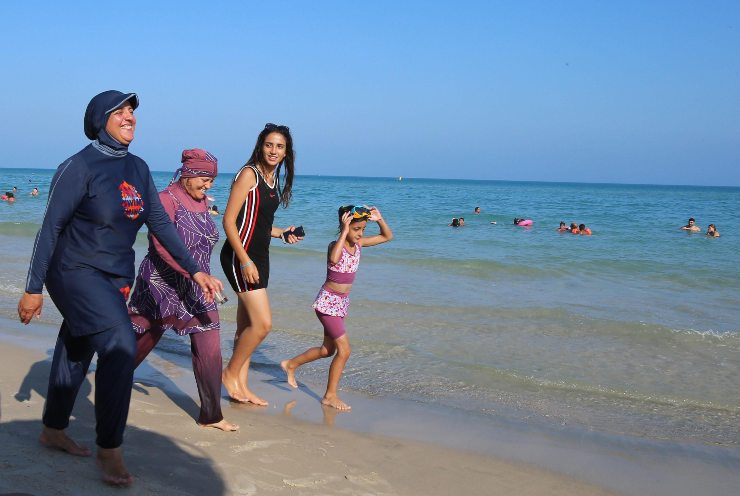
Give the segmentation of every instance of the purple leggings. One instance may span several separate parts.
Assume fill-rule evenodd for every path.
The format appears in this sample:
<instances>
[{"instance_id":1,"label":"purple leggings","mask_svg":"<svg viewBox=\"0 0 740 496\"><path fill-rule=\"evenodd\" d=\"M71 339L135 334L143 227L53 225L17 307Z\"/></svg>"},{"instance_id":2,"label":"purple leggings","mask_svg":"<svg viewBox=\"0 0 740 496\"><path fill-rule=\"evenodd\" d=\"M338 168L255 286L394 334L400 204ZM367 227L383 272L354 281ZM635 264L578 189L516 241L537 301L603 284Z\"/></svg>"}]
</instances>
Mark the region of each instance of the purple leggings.
<instances>
[{"instance_id":1,"label":"purple leggings","mask_svg":"<svg viewBox=\"0 0 740 496\"><path fill-rule=\"evenodd\" d=\"M220 334L217 329L189 334L191 342L192 364L201 404L200 413L197 423L204 425L220 422L223 418L220 402L221 392L222 359L220 344ZM163 335L164 331L161 327L154 327L141 334L136 334L136 353L135 366L139 365L153 349Z\"/></svg>"},{"instance_id":2,"label":"purple leggings","mask_svg":"<svg viewBox=\"0 0 740 496\"><path fill-rule=\"evenodd\" d=\"M344 335L345 334L344 317L333 316L324 314L316 310L316 314L324 329L325 336L328 336L335 340Z\"/></svg>"}]
</instances>

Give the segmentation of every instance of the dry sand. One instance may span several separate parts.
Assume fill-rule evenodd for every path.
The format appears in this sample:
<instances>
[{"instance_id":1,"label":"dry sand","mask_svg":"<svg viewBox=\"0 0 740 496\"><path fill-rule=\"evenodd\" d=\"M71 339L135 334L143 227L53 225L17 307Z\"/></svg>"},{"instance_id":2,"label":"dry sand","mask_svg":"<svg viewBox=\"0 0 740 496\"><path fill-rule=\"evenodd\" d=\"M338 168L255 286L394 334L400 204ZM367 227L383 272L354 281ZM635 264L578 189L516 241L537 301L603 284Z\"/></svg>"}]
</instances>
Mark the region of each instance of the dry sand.
<instances>
[{"instance_id":1,"label":"dry sand","mask_svg":"<svg viewBox=\"0 0 740 496\"><path fill-rule=\"evenodd\" d=\"M222 402L228 420L240 424L241 430L234 434L198 427L192 419L197 413L197 397L139 383L134 387L128 424L123 448L128 467L135 477L133 487L126 489L113 489L102 484L93 459L75 457L41 447L37 441L50 363L48 356L37 349L3 341L0 350L0 494L62 495L67 494L252 495L261 494L322 495L336 494L351 495L604 495L613 493L568 477L530 466L429 444L349 431L331 425L332 412L326 412L326 425L300 420L290 416L290 401L278 415L264 414L268 409ZM94 443L93 372L81 389L68 433L81 443L92 447Z\"/></svg>"}]
</instances>

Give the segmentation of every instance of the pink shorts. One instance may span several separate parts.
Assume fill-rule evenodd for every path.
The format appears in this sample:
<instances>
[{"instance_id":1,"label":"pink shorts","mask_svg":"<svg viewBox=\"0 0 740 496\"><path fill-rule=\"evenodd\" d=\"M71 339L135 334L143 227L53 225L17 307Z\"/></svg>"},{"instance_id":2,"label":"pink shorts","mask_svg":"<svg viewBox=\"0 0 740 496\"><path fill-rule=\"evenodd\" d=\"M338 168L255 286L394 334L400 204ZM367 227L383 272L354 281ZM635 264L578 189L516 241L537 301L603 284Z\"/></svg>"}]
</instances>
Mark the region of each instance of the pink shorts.
<instances>
[{"instance_id":1,"label":"pink shorts","mask_svg":"<svg viewBox=\"0 0 740 496\"><path fill-rule=\"evenodd\" d=\"M344 318L342 317L327 315L316 310L316 314L324 329L324 335L330 337L335 340L342 336L346 333L344 323Z\"/></svg>"}]
</instances>

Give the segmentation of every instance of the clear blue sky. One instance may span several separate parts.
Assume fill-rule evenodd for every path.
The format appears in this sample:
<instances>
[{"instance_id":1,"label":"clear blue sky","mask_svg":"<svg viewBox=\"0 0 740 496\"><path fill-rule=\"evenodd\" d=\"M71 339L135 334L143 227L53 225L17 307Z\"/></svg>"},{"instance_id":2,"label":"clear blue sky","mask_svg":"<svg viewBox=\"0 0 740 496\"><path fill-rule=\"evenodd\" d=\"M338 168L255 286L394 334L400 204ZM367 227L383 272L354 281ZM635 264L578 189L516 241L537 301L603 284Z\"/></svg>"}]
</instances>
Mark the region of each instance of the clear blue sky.
<instances>
[{"instance_id":1,"label":"clear blue sky","mask_svg":"<svg viewBox=\"0 0 740 496\"><path fill-rule=\"evenodd\" d=\"M740 185L740 3L736 1L371 1L211 1L56 2L10 1L0 2L2 65L0 80L2 151L0 167L54 167L87 143L81 127L85 106L93 95L108 88L140 93L136 139L131 149L155 170L175 170L182 148L204 147L219 157L222 170L234 171L246 160L265 121L289 125L296 141L298 174L307 174L677 184Z\"/></svg>"}]
</instances>

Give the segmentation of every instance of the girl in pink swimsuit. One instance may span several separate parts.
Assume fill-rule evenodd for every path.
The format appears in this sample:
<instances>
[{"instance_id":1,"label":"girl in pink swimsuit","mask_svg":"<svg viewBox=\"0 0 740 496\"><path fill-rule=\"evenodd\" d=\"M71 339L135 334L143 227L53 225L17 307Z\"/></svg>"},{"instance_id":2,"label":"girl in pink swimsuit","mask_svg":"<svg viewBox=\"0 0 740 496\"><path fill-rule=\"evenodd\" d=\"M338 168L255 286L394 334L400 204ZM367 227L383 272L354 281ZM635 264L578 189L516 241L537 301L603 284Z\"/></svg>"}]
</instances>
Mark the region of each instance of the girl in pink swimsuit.
<instances>
[{"instance_id":1,"label":"girl in pink swimsuit","mask_svg":"<svg viewBox=\"0 0 740 496\"><path fill-rule=\"evenodd\" d=\"M340 233L338 239L329 243L327 258L327 277L312 306L324 328L324 338L321 346L311 348L299 355L281 362L281 368L286 372L288 384L294 388L298 387L295 377L295 371L301 365L323 358L334 356L330 366L326 392L322 400L322 404L342 410L348 410L352 408L337 397L338 384L351 351L350 345L345 331L344 320L349 308L349 294L359 265L362 247L377 245L391 240L393 236L391 229L384 221L379 210L374 207L369 208L351 205L338 208ZM380 229L380 234L364 237L364 231L368 220L377 222Z\"/></svg>"}]
</instances>

